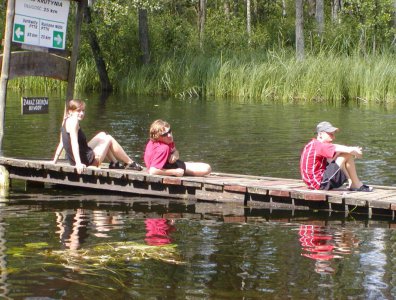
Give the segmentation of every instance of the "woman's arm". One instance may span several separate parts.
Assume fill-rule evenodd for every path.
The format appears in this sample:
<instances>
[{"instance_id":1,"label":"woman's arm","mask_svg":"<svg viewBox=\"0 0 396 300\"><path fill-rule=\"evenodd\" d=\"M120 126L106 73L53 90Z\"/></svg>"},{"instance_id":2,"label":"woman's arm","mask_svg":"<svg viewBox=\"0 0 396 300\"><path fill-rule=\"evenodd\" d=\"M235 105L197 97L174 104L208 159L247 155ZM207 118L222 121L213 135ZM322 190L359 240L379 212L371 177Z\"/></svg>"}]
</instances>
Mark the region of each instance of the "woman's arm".
<instances>
[{"instance_id":1,"label":"woman's arm","mask_svg":"<svg viewBox=\"0 0 396 300\"><path fill-rule=\"evenodd\" d=\"M66 123L66 130L69 132L72 151L75 163L76 163L77 172L80 174L85 169L86 165L81 163L80 153L79 149L78 136L79 124L77 119L73 118L69 118Z\"/></svg>"},{"instance_id":2,"label":"woman's arm","mask_svg":"<svg viewBox=\"0 0 396 300\"><path fill-rule=\"evenodd\" d=\"M62 138L60 135L60 141L55 152L55 153L52 163L55 164L56 164L63 149L63 145Z\"/></svg>"}]
</instances>

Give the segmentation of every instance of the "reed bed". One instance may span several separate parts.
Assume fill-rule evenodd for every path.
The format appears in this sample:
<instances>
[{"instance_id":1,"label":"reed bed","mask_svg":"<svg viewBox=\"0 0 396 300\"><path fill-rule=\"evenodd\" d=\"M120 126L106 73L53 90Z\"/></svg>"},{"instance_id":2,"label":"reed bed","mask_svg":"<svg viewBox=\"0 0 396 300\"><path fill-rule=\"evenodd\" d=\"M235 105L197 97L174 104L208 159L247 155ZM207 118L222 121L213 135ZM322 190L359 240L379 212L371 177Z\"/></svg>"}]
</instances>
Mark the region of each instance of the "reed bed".
<instances>
[{"instance_id":1,"label":"reed bed","mask_svg":"<svg viewBox=\"0 0 396 300\"><path fill-rule=\"evenodd\" d=\"M118 72L112 79L115 90L123 94L168 95L182 98L201 97L208 97L219 99L232 97L246 101L260 102L264 101L311 102L320 102L341 103L353 100L375 103L393 103L396 98L396 66L393 53L371 56L354 55L350 56L329 54L308 55L304 61L297 61L292 53L270 51L264 54L240 54L211 56L197 55L176 56L159 60L146 66L131 68L126 72ZM79 64L75 88L79 91L93 91L101 89L94 62L84 62ZM19 79L11 84L12 88L21 89L25 88L32 89L56 89L63 86L44 79Z\"/></svg>"},{"instance_id":2,"label":"reed bed","mask_svg":"<svg viewBox=\"0 0 396 300\"><path fill-rule=\"evenodd\" d=\"M170 59L163 61L158 65L152 65L128 74L120 87L120 91L128 93L147 94L166 94L184 98L189 97L201 96L221 99L227 97L234 97L255 102L268 100L285 101L326 102L339 103L355 100L367 102L385 103L394 102L396 98L396 66L392 55L372 56L341 56L329 55L309 56L303 61L297 61L290 55L278 55L271 52L264 56L237 57L225 58L220 56L210 58L199 56L180 59Z\"/></svg>"}]
</instances>

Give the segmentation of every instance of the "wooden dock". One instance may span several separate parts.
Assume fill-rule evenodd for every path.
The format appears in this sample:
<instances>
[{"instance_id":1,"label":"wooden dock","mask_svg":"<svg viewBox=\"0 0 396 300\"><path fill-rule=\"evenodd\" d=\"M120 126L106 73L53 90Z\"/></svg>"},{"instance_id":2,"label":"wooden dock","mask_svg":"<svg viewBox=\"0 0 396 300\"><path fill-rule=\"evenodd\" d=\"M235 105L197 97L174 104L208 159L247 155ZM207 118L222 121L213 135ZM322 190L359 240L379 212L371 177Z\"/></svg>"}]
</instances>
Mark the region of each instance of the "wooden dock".
<instances>
[{"instance_id":1,"label":"wooden dock","mask_svg":"<svg viewBox=\"0 0 396 300\"><path fill-rule=\"evenodd\" d=\"M0 163L11 180L16 179L50 185L60 185L117 192L201 201L207 201L220 203L229 202L244 206L269 208L273 209L314 210L343 211L347 214L352 212L367 214L370 219L373 214L388 216L394 219L396 208L396 187L376 186L373 192L352 192L345 189L341 189L330 191L317 191L309 190L301 180L222 173L216 173L203 177L177 177L150 175L145 171L133 171L108 169L105 164L100 168L90 167L81 174L77 174L76 169L65 161L54 164L47 160L34 160L0 157Z\"/></svg>"}]
</instances>

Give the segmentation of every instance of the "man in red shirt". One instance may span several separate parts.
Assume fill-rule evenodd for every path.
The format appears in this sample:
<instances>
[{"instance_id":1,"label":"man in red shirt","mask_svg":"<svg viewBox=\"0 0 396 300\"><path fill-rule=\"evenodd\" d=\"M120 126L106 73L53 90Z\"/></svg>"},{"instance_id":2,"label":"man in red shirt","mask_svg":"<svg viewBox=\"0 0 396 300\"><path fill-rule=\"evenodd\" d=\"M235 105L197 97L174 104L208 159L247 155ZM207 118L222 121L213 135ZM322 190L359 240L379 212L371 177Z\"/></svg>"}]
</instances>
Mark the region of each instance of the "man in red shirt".
<instances>
[{"instance_id":1,"label":"man in red shirt","mask_svg":"<svg viewBox=\"0 0 396 300\"><path fill-rule=\"evenodd\" d=\"M181 176L185 175L196 176L203 176L207 175L211 172L211 168L209 164L197 162L185 162L179 159L179 153L174 144L172 131L169 124L165 121L161 120L155 120L150 127L150 139L146 146L144 156L144 160L149 174L156 175L160 175Z\"/></svg>"},{"instance_id":2,"label":"man in red shirt","mask_svg":"<svg viewBox=\"0 0 396 300\"><path fill-rule=\"evenodd\" d=\"M315 189L328 190L340 187L348 180L349 190L356 191L362 191L369 192L374 189L362 183L358 177L356 170L354 159L362 157L362 148L357 146L351 147L332 143L335 138L335 133L340 131L329 122L325 121L318 124L316 128L317 137L312 139L303 149L300 162L300 171L303 180L310 189Z\"/></svg>"}]
</instances>

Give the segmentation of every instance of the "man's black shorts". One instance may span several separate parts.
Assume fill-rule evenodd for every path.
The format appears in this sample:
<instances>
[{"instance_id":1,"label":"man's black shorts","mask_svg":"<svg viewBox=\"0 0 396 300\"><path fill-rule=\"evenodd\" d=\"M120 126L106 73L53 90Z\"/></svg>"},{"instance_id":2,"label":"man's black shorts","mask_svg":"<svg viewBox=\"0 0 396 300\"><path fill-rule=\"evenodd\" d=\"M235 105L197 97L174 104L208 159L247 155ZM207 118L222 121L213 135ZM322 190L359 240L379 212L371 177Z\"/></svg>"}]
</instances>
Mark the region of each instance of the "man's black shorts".
<instances>
[{"instance_id":1,"label":"man's black shorts","mask_svg":"<svg viewBox=\"0 0 396 300\"><path fill-rule=\"evenodd\" d=\"M176 160L176 162L172 164L171 165L168 161L163 167L163 169L175 169L180 168L184 170L185 172L186 170L186 166L184 162L180 160Z\"/></svg>"},{"instance_id":2,"label":"man's black shorts","mask_svg":"<svg viewBox=\"0 0 396 300\"><path fill-rule=\"evenodd\" d=\"M322 181L320 186L320 190L328 190L340 187L346 182L348 178L347 177L341 168L337 165L335 161L333 161L329 164L328 164L324 173Z\"/></svg>"}]
</instances>

